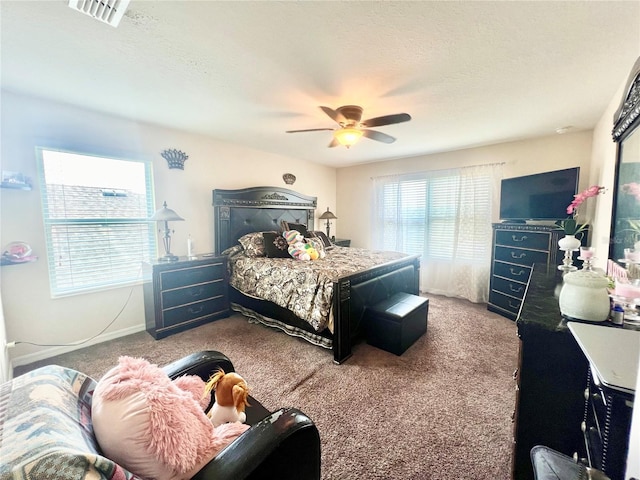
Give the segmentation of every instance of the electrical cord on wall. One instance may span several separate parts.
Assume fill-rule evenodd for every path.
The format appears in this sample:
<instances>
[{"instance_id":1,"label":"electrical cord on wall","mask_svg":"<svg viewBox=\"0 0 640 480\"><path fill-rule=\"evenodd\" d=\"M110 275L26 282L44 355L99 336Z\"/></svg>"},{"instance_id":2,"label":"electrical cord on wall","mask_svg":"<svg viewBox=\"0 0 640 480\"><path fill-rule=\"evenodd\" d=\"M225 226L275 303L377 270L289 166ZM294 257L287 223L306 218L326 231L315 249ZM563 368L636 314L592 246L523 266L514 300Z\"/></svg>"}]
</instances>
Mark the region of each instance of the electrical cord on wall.
<instances>
[{"instance_id":1,"label":"electrical cord on wall","mask_svg":"<svg viewBox=\"0 0 640 480\"><path fill-rule=\"evenodd\" d=\"M120 310L116 315L101 331L89 338L79 341L71 343L61 344L44 344L27 341L21 341L7 342L7 347L13 347L17 345L22 344L45 347L58 347L77 346L82 345L96 338L104 333L107 329L113 325L128 305L134 289L133 285L130 290L126 300L124 304Z\"/></svg>"}]
</instances>

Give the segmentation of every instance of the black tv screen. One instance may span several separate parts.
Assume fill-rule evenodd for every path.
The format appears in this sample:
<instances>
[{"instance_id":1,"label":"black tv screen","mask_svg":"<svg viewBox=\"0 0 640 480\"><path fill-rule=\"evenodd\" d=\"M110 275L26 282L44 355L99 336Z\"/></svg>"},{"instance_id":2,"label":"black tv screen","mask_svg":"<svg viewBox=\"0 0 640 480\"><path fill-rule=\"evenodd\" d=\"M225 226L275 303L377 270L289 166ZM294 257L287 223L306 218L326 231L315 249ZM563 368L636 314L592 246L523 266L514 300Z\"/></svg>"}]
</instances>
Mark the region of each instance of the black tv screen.
<instances>
[{"instance_id":1,"label":"black tv screen","mask_svg":"<svg viewBox=\"0 0 640 480\"><path fill-rule=\"evenodd\" d=\"M573 200L578 188L579 172L579 167L572 168L506 179L502 179L501 186L500 209L500 219L505 221L514 220L520 221L533 220L560 220L569 217L566 211L567 207Z\"/></svg>"}]
</instances>

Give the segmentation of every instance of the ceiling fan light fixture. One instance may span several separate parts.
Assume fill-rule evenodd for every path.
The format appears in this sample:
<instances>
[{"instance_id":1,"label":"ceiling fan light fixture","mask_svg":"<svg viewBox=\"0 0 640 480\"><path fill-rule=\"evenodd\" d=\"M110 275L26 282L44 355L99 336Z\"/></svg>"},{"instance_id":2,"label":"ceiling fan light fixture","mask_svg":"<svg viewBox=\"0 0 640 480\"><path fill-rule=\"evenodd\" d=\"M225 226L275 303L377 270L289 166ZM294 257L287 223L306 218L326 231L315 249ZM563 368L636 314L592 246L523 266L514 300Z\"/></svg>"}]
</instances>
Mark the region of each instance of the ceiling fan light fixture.
<instances>
[{"instance_id":1,"label":"ceiling fan light fixture","mask_svg":"<svg viewBox=\"0 0 640 480\"><path fill-rule=\"evenodd\" d=\"M346 127L348 128L344 128L336 130L334 134L334 138L342 145L346 146L348 148L357 142L363 134L363 131L355 128Z\"/></svg>"}]
</instances>

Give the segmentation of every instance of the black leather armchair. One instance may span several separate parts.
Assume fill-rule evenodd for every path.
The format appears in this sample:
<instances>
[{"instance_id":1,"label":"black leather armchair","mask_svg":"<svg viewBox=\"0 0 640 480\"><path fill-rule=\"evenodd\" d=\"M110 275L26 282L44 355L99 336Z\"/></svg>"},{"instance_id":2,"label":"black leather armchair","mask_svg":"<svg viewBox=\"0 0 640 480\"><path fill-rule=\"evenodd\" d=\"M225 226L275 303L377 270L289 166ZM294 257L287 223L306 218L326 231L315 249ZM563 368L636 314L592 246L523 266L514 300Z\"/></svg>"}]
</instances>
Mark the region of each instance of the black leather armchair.
<instances>
[{"instance_id":1,"label":"black leather armchair","mask_svg":"<svg viewBox=\"0 0 640 480\"><path fill-rule=\"evenodd\" d=\"M246 422L252 426L204 467L194 478L199 480L214 479L260 479L299 480L320 478L320 441L318 431L311 419L296 408L283 408L271 413L254 398L250 396ZM224 354L214 351L205 351L190 355L163 368L172 379L184 375L198 375L206 381L219 366L227 373L235 371L232 363Z\"/></svg>"},{"instance_id":2,"label":"black leather armchair","mask_svg":"<svg viewBox=\"0 0 640 480\"><path fill-rule=\"evenodd\" d=\"M96 381L80 372L51 364L32 371L0 385L0 423L4 432L0 437L0 478L49 478L53 471L58 479L123 478L131 476L121 467L102 455L93 433L91 406ZM224 449L196 475L196 479L320 479L320 444L319 433L313 422L302 412L294 408L282 408L270 414L255 398L250 398L250 405L246 410L247 422L252 426ZM231 361L220 352L207 351L192 354L163 368L172 379L187 374L200 376L205 382L219 366L227 372L234 371Z\"/></svg>"}]
</instances>

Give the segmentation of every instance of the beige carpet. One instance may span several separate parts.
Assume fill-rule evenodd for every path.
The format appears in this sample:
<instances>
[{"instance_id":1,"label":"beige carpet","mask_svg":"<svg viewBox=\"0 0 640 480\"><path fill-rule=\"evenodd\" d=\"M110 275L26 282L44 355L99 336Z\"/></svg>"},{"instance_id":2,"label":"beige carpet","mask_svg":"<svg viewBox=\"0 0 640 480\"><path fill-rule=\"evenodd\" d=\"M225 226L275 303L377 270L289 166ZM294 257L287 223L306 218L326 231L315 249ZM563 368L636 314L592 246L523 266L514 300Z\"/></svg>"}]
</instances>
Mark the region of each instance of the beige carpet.
<instances>
[{"instance_id":1,"label":"beige carpet","mask_svg":"<svg viewBox=\"0 0 640 480\"><path fill-rule=\"evenodd\" d=\"M485 306L438 296L430 296L428 332L400 357L361 343L354 348L353 356L342 365L333 365L331 352L263 326L250 324L238 314L155 342L145 331L16 369L16 375L45 363L55 363L77 369L98 378L114 365L121 354L141 356L161 365L198 350L218 350L226 354L251 386L253 395L271 410L285 405L298 407L314 420L320 432L322 444L322 477L327 480L350 479L508 479L510 474L512 427L511 417L515 403L515 383L512 376L517 360L517 340L515 323L488 311Z\"/></svg>"}]
</instances>

